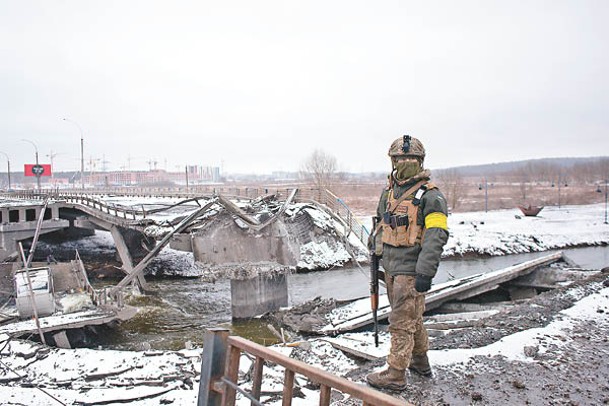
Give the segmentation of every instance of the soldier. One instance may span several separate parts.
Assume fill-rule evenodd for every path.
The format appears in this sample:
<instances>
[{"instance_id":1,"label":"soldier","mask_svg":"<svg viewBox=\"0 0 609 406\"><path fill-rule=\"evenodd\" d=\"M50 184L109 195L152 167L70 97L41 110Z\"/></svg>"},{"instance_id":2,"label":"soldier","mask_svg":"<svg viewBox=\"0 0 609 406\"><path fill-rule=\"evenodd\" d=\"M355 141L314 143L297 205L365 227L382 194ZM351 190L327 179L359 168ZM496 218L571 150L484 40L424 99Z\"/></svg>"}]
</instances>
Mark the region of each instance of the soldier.
<instances>
[{"instance_id":1,"label":"soldier","mask_svg":"<svg viewBox=\"0 0 609 406\"><path fill-rule=\"evenodd\" d=\"M389 150L392 166L388 186L381 195L377 211L379 225L376 230L376 241L382 242L382 265L386 272L385 281L392 310L389 319L389 330L391 337L391 346L387 361L388 367L380 372L369 374L366 379L371 386L394 390L402 390L406 388L405 368L425 376L431 376L431 368L427 357L428 337L422 318L425 306L425 292L431 288L432 280L436 273L444 246L448 240L447 215L447 205L444 196L433 183L429 182L431 172L423 168L425 150L419 139L406 135L394 141Z\"/></svg>"}]
</instances>

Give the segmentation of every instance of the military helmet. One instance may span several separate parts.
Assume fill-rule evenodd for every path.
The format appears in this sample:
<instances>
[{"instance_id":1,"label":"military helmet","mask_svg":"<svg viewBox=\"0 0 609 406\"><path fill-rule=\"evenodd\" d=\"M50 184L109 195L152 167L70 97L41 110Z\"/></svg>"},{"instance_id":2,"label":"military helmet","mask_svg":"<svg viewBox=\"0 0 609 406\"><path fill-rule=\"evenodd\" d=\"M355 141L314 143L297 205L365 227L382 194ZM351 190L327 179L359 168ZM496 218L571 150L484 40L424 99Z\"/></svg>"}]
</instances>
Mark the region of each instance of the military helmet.
<instances>
[{"instance_id":1,"label":"military helmet","mask_svg":"<svg viewBox=\"0 0 609 406\"><path fill-rule=\"evenodd\" d=\"M392 143L388 153L389 157L393 158L396 157L416 157L424 161L425 155L425 150L423 144L416 138L409 135L405 135L395 140L393 143Z\"/></svg>"}]
</instances>

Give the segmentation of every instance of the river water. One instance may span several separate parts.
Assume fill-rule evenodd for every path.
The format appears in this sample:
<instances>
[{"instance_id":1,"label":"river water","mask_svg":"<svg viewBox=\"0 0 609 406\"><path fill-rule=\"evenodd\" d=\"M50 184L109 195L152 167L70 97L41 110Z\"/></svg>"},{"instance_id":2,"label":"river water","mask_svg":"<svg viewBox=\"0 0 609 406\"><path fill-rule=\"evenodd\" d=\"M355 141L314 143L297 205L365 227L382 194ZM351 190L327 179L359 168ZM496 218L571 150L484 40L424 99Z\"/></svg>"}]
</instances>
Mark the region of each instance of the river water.
<instances>
[{"instance_id":1,"label":"river water","mask_svg":"<svg viewBox=\"0 0 609 406\"><path fill-rule=\"evenodd\" d=\"M182 349L189 342L198 346L202 345L204 330L211 327L227 327L233 333L264 344L276 343L276 338L271 334L265 323L257 320L246 322L231 322L230 305L230 281L220 279L214 283L206 282L199 278L148 278L152 292L134 299L131 303L141 309L136 317L113 328L99 328L96 338L90 343L93 347L136 350L149 348L162 349ZM289 305L296 305L317 297L345 300L367 296L369 287L367 268L361 269L356 266L323 271L288 275ZM451 279L502 268L547 255L553 251L494 257L449 259L442 261L434 283L438 283ZM609 247L586 247L563 250L566 255L582 267L588 269L600 269L609 265Z\"/></svg>"}]
</instances>

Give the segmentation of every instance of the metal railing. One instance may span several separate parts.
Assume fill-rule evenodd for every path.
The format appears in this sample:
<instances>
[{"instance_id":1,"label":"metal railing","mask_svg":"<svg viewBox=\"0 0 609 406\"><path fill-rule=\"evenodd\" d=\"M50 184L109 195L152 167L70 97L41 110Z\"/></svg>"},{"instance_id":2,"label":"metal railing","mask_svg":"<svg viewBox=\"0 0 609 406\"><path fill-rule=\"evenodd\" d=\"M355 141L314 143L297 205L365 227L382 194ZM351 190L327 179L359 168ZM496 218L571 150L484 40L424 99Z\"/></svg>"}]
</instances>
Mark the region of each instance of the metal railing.
<instances>
[{"instance_id":1,"label":"metal railing","mask_svg":"<svg viewBox=\"0 0 609 406\"><path fill-rule=\"evenodd\" d=\"M170 197L187 199L208 198L218 195L233 199L254 199L274 194L278 201L284 201L289 197L294 188L256 188L218 187L206 186L186 189L176 188L123 188L101 189L88 189L84 191L75 191L54 189L32 190L17 191L3 194L12 197L30 199L42 199L47 198L62 199L69 203L77 203L117 217L134 220L139 217L144 218L153 211L144 208L126 207L105 202L97 196L101 196L110 194L131 197ZM367 244L369 231L356 217L343 200L326 189L312 188L298 188L294 201L317 203L327 207L332 213L343 221L347 228L345 234L353 233L363 244Z\"/></svg>"},{"instance_id":2,"label":"metal railing","mask_svg":"<svg viewBox=\"0 0 609 406\"><path fill-rule=\"evenodd\" d=\"M354 233L361 242L366 246L370 233L368 230L355 216L343 200L336 196L328 190L325 190L327 198L324 204L332 209L340 218L344 220L352 233Z\"/></svg>"},{"instance_id":3,"label":"metal railing","mask_svg":"<svg viewBox=\"0 0 609 406\"><path fill-rule=\"evenodd\" d=\"M198 402L198 406L235 406L237 391L249 399L252 405L261 405L260 400L261 388L263 380L265 362L269 361L285 368L282 402L283 406L291 406L294 392L295 374L301 374L320 386L319 406L330 406L330 397L332 389L348 394L354 398L362 400L364 406L402 406L410 404L402 400L398 399L363 385L355 383L281 354L268 348L237 336L229 336L229 331L225 329L208 329L205 334ZM251 393L244 390L238 384L239 365L242 351L255 357L252 387Z\"/></svg>"}]
</instances>

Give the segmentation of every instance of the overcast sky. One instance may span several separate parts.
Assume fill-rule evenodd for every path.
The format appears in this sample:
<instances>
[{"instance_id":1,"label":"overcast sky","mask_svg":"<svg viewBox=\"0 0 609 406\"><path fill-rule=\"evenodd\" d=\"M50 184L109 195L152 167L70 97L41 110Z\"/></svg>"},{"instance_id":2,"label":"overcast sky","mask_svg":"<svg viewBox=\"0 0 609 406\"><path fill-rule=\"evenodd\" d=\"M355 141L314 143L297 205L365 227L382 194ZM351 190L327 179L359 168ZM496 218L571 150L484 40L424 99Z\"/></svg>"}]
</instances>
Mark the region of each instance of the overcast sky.
<instances>
[{"instance_id":1,"label":"overcast sky","mask_svg":"<svg viewBox=\"0 0 609 406\"><path fill-rule=\"evenodd\" d=\"M267 173L276 170L297 170L316 147L336 157L342 171L388 171L387 149L394 139L406 133L422 139L427 151L426 167L437 168L545 157L609 155L609 0L490 1L285 1L54 1L0 0L0 151L7 153L15 171L34 161L34 145L20 140L27 139L37 144L41 162L48 163L53 152L56 171L80 169L80 127L84 135L85 160L110 169L148 169L150 160L171 171L186 164L221 166L226 172ZM0 153L0 171L5 171L6 158Z\"/></svg>"}]
</instances>

